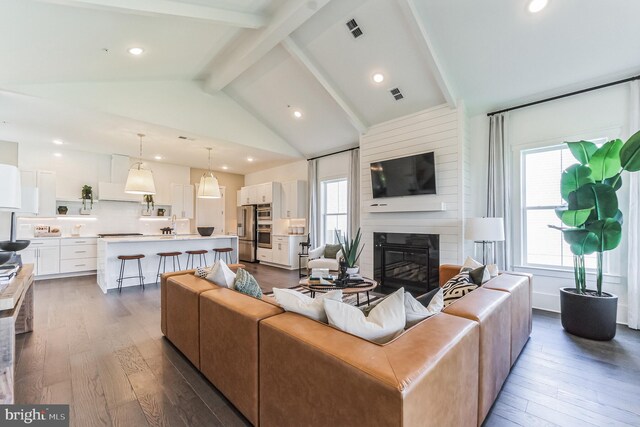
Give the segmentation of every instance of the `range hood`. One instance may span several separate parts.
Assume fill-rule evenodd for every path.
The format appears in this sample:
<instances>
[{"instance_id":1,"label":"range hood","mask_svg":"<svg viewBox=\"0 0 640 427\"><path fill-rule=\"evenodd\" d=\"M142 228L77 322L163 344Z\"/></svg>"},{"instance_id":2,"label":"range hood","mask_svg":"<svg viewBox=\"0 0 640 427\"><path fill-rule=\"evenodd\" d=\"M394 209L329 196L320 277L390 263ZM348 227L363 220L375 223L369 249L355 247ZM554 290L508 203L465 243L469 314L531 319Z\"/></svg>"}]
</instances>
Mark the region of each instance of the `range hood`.
<instances>
[{"instance_id":1,"label":"range hood","mask_svg":"<svg viewBox=\"0 0 640 427\"><path fill-rule=\"evenodd\" d=\"M142 196L140 195L125 193L124 189L130 165L130 160L129 156L115 154L111 156L111 182L99 182L98 187L99 187L98 196L98 200L110 201L137 202L142 203Z\"/></svg>"}]
</instances>

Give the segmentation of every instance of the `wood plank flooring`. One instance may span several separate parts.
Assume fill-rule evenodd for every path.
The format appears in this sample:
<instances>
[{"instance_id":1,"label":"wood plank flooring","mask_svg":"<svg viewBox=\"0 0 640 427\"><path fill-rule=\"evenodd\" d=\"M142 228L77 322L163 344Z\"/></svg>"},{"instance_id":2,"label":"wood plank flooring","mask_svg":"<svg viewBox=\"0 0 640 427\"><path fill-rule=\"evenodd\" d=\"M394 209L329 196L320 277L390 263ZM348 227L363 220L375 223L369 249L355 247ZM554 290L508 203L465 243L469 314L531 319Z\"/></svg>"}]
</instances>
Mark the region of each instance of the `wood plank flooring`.
<instances>
[{"instance_id":1,"label":"wood plank flooring","mask_svg":"<svg viewBox=\"0 0 640 427\"><path fill-rule=\"evenodd\" d=\"M137 287L123 290L122 294L101 294L94 275L79 278L38 281L35 285L35 332L17 336L16 403L70 403L73 426L240 426L249 424L235 409L160 333L160 295L158 286L150 286L143 292ZM485 424L489 426L590 426L595 425L640 426L640 333L620 326L614 342L602 343L579 339L563 332L557 314L535 311L534 316L534 333L511 373ZM275 287L294 286L298 280L297 272L250 264L246 268L255 276L265 291Z\"/></svg>"}]
</instances>

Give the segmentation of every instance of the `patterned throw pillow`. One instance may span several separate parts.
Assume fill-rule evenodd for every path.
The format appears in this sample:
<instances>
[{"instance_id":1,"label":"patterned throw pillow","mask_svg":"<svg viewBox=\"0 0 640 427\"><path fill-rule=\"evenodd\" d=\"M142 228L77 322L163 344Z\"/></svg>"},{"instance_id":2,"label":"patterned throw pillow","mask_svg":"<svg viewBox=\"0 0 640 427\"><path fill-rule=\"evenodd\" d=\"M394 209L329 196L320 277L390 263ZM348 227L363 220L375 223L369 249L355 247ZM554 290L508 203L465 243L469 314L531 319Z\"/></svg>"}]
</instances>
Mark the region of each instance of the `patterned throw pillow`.
<instances>
[{"instance_id":1,"label":"patterned throw pillow","mask_svg":"<svg viewBox=\"0 0 640 427\"><path fill-rule=\"evenodd\" d=\"M207 277L211 270L211 267L197 267L195 273L194 271L194 275L200 278L204 278L203 279Z\"/></svg>"},{"instance_id":2,"label":"patterned throw pillow","mask_svg":"<svg viewBox=\"0 0 640 427\"><path fill-rule=\"evenodd\" d=\"M253 297L260 298L262 297L262 291L255 278L249 273L245 270L240 268L237 272L234 287L237 291Z\"/></svg>"},{"instance_id":3,"label":"patterned throw pillow","mask_svg":"<svg viewBox=\"0 0 640 427\"><path fill-rule=\"evenodd\" d=\"M472 283L468 273L460 273L452 278L443 285L444 303L444 307L446 307L460 298L479 287L476 284Z\"/></svg>"}]
</instances>

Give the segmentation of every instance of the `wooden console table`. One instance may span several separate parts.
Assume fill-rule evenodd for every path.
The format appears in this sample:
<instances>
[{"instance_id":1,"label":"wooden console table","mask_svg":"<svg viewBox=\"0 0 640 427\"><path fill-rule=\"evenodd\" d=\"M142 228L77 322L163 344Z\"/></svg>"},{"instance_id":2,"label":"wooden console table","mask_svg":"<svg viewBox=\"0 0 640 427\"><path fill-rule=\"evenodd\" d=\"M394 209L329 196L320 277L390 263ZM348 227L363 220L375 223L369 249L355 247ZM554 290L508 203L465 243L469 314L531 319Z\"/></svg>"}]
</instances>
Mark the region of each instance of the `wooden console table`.
<instances>
[{"instance_id":1,"label":"wooden console table","mask_svg":"<svg viewBox=\"0 0 640 427\"><path fill-rule=\"evenodd\" d=\"M15 395L14 390L15 352L15 335L33 331L33 305L34 301L33 290L33 264L25 264L18 274L0 294L0 404L13 404Z\"/></svg>"}]
</instances>

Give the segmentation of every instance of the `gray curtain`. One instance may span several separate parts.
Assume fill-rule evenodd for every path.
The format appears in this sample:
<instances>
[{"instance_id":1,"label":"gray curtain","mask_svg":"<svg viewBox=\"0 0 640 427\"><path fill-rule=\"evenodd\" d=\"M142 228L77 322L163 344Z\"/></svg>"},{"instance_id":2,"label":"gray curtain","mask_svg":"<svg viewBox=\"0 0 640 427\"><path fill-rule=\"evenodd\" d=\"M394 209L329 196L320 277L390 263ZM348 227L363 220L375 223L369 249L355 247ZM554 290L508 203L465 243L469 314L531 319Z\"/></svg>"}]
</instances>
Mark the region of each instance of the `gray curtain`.
<instances>
[{"instance_id":1,"label":"gray curtain","mask_svg":"<svg viewBox=\"0 0 640 427\"><path fill-rule=\"evenodd\" d=\"M348 174L348 227L347 231L349 238L353 238L360 225L360 164L359 149L350 150L350 160Z\"/></svg>"},{"instance_id":2,"label":"gray curtain","mask_svg":"<svg viewBox=\"0 0 640 427\"><path fill-rule=\"evenodd\" d=\"M309 200L308 227L307 229L310 234L311 249L316 248L321 240L320 237L320 227L318 203L318 159L308 161L308 190Z\"/></svg>"},{"instance_id":3,"label":"gray curtain","mask_svg":"<svg viewBox=\"0 0 640 427\"><path fill-rule=\"evenodd\" d=\"M508 145L506 140L507 114L503 113L490 116L489 143L487 200L487 217L500 217L504 218L505 234L505 242L496 242L496 262L501 270L511 270L511 230L510 193L509 158Z\"/></svg>"}]
</instances>

